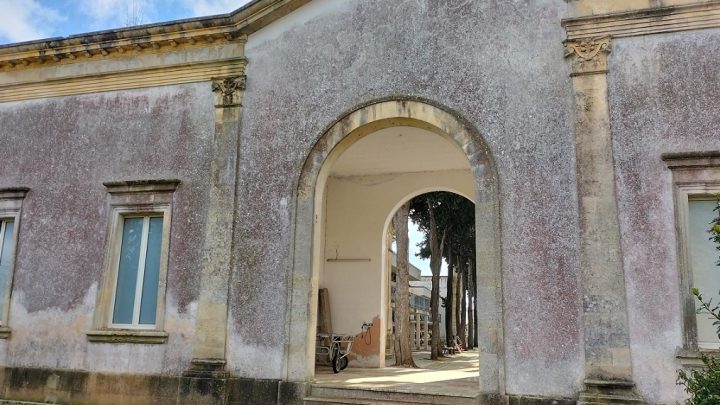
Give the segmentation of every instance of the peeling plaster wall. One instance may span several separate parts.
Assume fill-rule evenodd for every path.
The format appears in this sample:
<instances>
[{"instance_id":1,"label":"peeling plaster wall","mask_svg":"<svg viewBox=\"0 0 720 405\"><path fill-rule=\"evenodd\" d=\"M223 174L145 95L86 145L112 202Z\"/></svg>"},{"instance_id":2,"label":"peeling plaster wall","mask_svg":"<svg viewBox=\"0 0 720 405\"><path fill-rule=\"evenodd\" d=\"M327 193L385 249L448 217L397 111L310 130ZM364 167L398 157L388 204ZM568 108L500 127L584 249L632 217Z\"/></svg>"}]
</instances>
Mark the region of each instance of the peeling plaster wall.
<instances>
[{"instance_id":1,"label":"peeling plaster wall","mask_svg":"<svg viewBox=\"0 0 720 405\"><path fill-rule=\"evenodd\" d=\"M237 373L249 377L281 378L285 334L287 285L292 259L295 188L304 160L316 139L342 114L379 98L402 96L426 98L447 107L472 123L483 134L496 160L500 181L503 237L502 244L505 315L506 380L508 393L572 396L580 389L583 376L583 352L578 283L578 228L572 119L572 89L563 55L564 34L559 22L568 7L564 1L494 2L409 0L319 1L313 2L251 36L245 50L248 57L248 87L244 98L237 248L238 259L232 282L229 364ZM261 364L252 359L256 349L266 353Z\"/></svg>"},{"instance_id":2,"label":"peeling plaster wall","mask_svg":"<svg viewBox=\"0 0 720 405\"><path fill-rule=\"evenodd\" d=\"M715 29L615 40L609 62L609 96L622 242L627 290L634 375L638 390L649 401L683 400L681 388L675 385L676 371L681 366L675 359L676 349L682 346L680 295L671 175L660 155L666 152L676 152L720 150L720 73L718 69L720 30Z\"/></svg>"},{"instance_id":3,"label":"peeling plaster wall","mask_svg":"<svg viewBox=\"0 0 720 405\"><path fill-rule=\"evenodd\" d=\"M9 147L0 149L0 187L26 186L31 188L23 203L9 323L13 333L9 339L0 341L0 356L3 365L84 369L94 371L149 373L179 373L187 367L191 355L202 238L201 230L204 221L209 155L214 124L213 97L209 83L186 85L9 103L0 106L0 137ZM175 193L169 256L165 330L171 335L167 344L157 345L88 343L85 332L91 328L97 288L100 278L109 216L108 196L102 182L113 180L162 179L177 178L183 181Z\"/></svg>"}]
</instances>

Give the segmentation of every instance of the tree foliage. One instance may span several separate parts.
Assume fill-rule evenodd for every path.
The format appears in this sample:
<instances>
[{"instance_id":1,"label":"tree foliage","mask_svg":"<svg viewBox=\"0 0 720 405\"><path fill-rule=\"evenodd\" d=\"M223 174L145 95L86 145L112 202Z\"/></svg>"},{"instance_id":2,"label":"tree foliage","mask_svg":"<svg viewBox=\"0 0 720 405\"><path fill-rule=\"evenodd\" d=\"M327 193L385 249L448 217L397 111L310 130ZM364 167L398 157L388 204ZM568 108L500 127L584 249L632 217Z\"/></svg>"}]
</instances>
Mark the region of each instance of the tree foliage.
<instances>
[{"instance_id":1,"label":"tree foliage","mask_svg":"<svg viewBox=\"0 0 720 405\"><path fill-rule=\"evenodd\" d=\"M432 272L431 315L433 319L439 319L439 277L441 261L444 257L448 264L448 282L453 281L453 273L456 269L461 291L453 292L452 285L448 284L448 296L445 303L446 329L447 338L451 339L450 330L452 307L460 314L461 305L460 297L464 297L467 289L471 294L471 301L474 296L474 271L468 271L468 263L474 263L475 251L475 233L474 204L465 198L456 194L447 192L434 192L418 196L410 202L410 217L425 236L424 240L418 244L420 257L430 259ZM442 349L439 340L439 324L433 321L432 347L431 358L435 359ZM464 333L459 333L463 342L467 343ZM474 311L471 307L470 317L474 318ZM456 326L460 327L460 315ZM472 344L474 334L469 335ZM469 327L474 328L472 320Z\"/></svg>"}]
</instances>

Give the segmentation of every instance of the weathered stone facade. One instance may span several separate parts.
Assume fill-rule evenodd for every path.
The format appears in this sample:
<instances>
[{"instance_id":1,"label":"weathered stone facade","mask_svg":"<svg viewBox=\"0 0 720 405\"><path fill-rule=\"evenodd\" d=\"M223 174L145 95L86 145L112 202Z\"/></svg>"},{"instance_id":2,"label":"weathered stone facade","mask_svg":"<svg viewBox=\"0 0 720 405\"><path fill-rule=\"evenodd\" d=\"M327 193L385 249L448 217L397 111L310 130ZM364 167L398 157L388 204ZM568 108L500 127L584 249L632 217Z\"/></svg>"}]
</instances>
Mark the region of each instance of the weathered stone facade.
<instances>
[{"instance_id":1,"label":"weathered stone facade","mask_svg":"<svg viewBox=\"0 0 720 405\"><path fill-rule=\"evenodd\" d=\"M317 279L314 235L326 162L334 159L351 139L391 126L419 127L444 136L467 157L475 192L478 234L478 279L481 400L485 403L672 403L684 397L674 379L683 359L697 355L686 323L673 177L662 157L709 156L706 167L715 167L720 143L718 52L720 2L662 1L258 0L228 15L0 47L0 189L24 189L7 318L0 322L0 398L68 403L301 403L313 374L312 355ZM118 330L96 314L114 292L102 271L110 257L112 205L107 182L126 182L131 188L166 179L178 180L170 195L172 212L161 331ZM702 181L720 183L709 168Z\"/></svg>"}]
</instances>

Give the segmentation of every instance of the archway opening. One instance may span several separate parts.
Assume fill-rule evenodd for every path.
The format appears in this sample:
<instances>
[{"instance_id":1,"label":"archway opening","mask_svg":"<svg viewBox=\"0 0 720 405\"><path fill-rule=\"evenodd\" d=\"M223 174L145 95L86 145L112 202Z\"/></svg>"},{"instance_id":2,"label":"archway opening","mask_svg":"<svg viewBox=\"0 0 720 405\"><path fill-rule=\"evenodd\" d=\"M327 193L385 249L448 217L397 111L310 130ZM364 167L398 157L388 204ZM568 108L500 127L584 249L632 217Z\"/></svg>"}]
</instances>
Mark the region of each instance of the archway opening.
<instances>
[{"instance_id":1,"label":"archway opening","mask_svg":"<svg viewBox=\"0 0 720 405\"><path fill-rule=\"evenodd\" d=\"M346 116L331 127L318 142L307 160L299 181L295 238L295 257L289 301L290 322L287 371L289 380L313 381L315 373L318 314L318 288L328 288L330 315L325 314L320 324L326 327L329 318L331 331L355 336L350 364L355 367L384 367L390 318L390 282L387 231L390 219L399 206L414 196L430 191L452 191L475 202L476 253L484 259L476 264L478 296L485 295L483 313L479 313L477 330L480 362L486 362L479 372L479 394L495 395L504 392L502 378L502 328L500 282L497 180L491 158L480 136L467 124L446 111L425 103L410 101L386 101L364 107Z\"/></svg>"}]
</instances>

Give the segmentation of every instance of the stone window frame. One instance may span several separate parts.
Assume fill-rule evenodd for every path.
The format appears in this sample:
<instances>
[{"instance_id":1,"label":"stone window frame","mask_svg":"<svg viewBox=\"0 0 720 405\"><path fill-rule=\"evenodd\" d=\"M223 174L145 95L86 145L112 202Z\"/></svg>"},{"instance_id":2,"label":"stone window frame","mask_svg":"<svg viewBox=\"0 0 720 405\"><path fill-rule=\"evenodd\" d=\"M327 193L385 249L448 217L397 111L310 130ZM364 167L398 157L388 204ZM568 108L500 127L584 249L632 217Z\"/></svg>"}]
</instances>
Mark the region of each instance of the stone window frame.
<instances>
[{"instance_id":1,"label":"stone window frame","mask_svg":"<svg viewBox=\"0 0 720 405\"><path fill-rule=\"evenodd\" d=\"M720 151L704 152L665 153L660 156L672 173L672 181L677 241L678 270L682 316L682 325L683 346L677 349L677 357L683 365L692 367L703 364L699 361L701 353L720 354L718 350L699 349L698 345L697 336L696 300L690 291L693 286L693 276L689 256L688 238L689 234L689 200L715 197L720 195Z\"/></svg>"},{"instance_id":2,"label":"stone window frame","mask_svg":"<svg viewBox=\"0 0 720 405\"><path fill-rule=\"evenodd\" d=\"M22 205L29 188L21 187L13 187L9 188L0 188L0 220L12 219L14 222L13 243L12 247L13 251L13 256L9 271L8 280L5 291L1 291L3 303L3 310L0 316L0 339L4 339L9 337L11 333L11 329L8 324L13 281L15 270L16 257L17 257Z\"/></svg>"},{"instance_id":3,"label":"stone window frame","mask_svg":"<svg viewBox=\"0 0 720 405\"><path fill-rule=\"evenodd\" d=\"M177 179L160 180L113 181L103 183L109 195L109 214L100 286L98 290L93 320L93 329L86 332L88 340L92 342L159 344L167 342L168 333L164 331L165 311L165 301L172 218L172 206L175 191L180 183ZM153 328L144 327L132 328L113 326L112 321L119 258L121 247L123 218L143 215L163 215L163 230L161 246L158 290L156 312L156 322Z\"/></svg>"}]
</instances>

